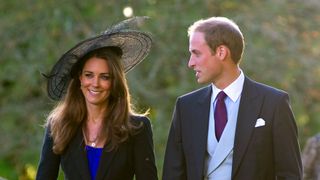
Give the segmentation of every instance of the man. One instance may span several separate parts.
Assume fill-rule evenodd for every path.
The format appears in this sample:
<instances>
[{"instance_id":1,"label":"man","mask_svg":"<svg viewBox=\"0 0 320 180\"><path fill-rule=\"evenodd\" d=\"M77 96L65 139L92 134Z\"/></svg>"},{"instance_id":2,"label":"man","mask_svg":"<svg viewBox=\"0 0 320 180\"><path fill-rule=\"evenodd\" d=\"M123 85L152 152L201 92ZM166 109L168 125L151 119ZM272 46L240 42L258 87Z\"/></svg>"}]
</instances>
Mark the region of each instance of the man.
<instances>
[{"instance_id":1,"label":"man","mask_svg":"<svg viewBox=\"0 0 320 180\"><path fill-rule=\"evenodd\" d=\"M210 83L210 85L180 97L177 100L167 144L163 170L163 180L198 180L202 179L217 180L247 180L302 179L302 169L299 144L297 140L297 129L292 111L289 102L289 98L286 92L256 82L245 76L239 65L244 49L244 38L239 28L232 20L222 17L213 17L208 19L195 22L188 30L189 40L189 50L191 54L188 66L194 70L198 83Z\"/></svg>"}]
</instances>

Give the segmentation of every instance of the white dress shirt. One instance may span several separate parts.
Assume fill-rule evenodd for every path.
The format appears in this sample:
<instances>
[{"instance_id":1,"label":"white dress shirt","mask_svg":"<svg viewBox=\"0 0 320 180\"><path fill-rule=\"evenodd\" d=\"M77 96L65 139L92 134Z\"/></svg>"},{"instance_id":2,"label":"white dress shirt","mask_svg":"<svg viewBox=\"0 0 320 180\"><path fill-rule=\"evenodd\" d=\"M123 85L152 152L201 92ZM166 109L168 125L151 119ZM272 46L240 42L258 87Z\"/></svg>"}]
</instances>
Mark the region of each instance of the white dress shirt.
<instances>
[{"instance_id":1,"label":"white dress shirt","mask_svg":"<svg viewBox=\"0 0 320 180\"><path fill-rule=\"evenodd\" d=\"M215 127L214 112L216 101L216 96L221 90L216 87L217 86L212 85L212 91L210 112L209 121L208 133L207 146L207 153L205 171L206 179L230 180L232 171L232 162L233 150L234 138L237 120L239 105L244 82L244 75L242 70L238 78L223 90L227 95L225 102L227 110L227 123L225 128L218 143L215 134Z\"/></svg>"}]
</instances>

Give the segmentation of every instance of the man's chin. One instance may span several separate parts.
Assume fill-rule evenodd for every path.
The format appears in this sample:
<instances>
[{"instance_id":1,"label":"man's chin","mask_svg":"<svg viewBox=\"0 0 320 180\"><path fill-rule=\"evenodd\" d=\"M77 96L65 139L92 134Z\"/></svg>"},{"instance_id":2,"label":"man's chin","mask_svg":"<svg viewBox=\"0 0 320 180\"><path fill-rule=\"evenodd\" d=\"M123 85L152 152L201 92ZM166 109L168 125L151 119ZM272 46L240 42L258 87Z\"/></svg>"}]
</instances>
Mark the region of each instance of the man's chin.
<instances>
[{"instance_id":1,"label":"man's chin","mask_svg":"<svg viewBox=\"0 0 320 180\"><path fill-rule=\"evenodd\" d=\"M197 80L198 85L199 84L206 84L207 82L199 78Z\"/></svg>"}]
</instances>

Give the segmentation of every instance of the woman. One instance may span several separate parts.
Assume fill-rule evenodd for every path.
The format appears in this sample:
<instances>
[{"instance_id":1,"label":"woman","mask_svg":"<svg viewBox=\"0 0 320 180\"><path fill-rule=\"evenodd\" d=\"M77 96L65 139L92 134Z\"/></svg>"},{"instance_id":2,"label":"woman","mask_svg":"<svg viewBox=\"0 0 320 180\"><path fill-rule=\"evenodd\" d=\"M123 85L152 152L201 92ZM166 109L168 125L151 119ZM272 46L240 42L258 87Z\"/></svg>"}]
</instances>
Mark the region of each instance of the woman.
<instances>
[{"instance_id":1,"label":"woman","mask_svg":"<svg viewBox=\"0 0 320 180\"><path fill-rule=\"evenodd\" d=\"M63 171L65 179L89 179L132 180L134 176L138 180L150 180L157 179L157 174L153 149L153 143L151 126L149 121L145 116L135 114L131 108L130 97L125 77L125 73L135 65L142 61L149 51L151 42L151 38L148 34L128 29L123 29L135 23L136 18L128 20L99 36L81 42L63 56L54 67L48 80L48 92L50 97L60 101L48 117L45 137L36 179L57 179L60 165Z\"/></svg>"}]
</instances>

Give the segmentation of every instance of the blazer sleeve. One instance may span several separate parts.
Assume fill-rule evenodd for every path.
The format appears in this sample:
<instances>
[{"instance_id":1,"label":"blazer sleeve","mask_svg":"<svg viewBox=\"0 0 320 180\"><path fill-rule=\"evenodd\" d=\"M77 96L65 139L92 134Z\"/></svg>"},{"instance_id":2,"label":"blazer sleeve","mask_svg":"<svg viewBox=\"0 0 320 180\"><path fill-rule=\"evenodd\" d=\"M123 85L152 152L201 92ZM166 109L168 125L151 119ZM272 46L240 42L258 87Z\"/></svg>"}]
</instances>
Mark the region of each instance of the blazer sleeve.
<instances>
[{"instance_id":1,"label":"blazer sleeve","mask_svg":"<svg viewBox=\"0 0 320 180\"><path fill-rule=\"evenodd\" d=\"M56 180L58 176L60 161L60 156L54 153L52 149L53 145L53 140L50 134L50 126L47 126L46 130L45 131L45 135L43 143L42 150L38 167L36 178L36 180Z\"/></svg>"},{"instance_id":2,"label":"blazer sleeve","mask_svg":"<svg viewBox=\"0 0 320 180\"><path fill-rule=\"evenodd\" d=\"M156 166L155 163L153 136L151 126L149 119L145 117L138 117L143 123L142 129L134 136L134 168L136 180L156 180L158 179Z\"/></svg>"},{"instance_id":3,"label":"blazer sleeve","mask_svg":"<svg viewBox=\"0 0 320 180\"><path fill-rule=\"evenodd\" d=\"M171 127L169 133L165 155L163 169L163 180L182 180L187 179L186 167L185 162L182 144L181 129L181 125L180 127L181 120L179 114L179 99L178 99L175 106L172 121Z\"/></svg>"},{"instance_id":4,"label":"blazer sleeve","mask_svg":"<svg viewBox=\"0 0 320 180\"><path fill-rule=\"evenodd\" d=\"M298 141L298 135L297 128L293 114L293 113L289 104L289 96L285 93L279 100L276 104L276 110L274 116L273 132L274 150L275 160L274 158L275 164L275 174L278 179L293 179L291 180L298 179L302 179L302 165L300 153L300 149Z\"/></svg>"}]
</instances>

